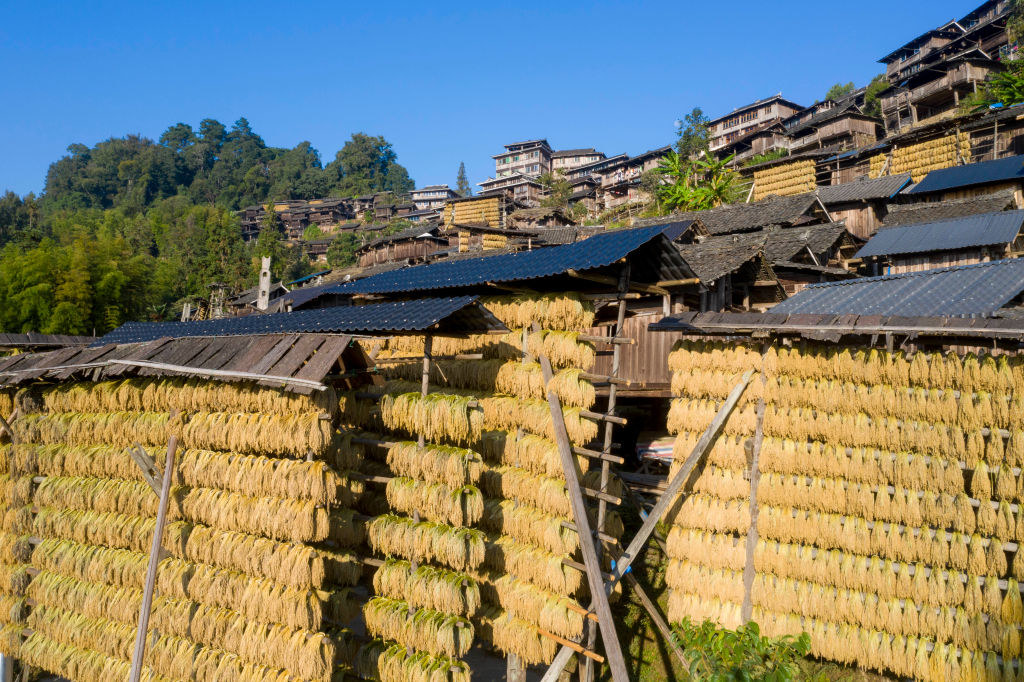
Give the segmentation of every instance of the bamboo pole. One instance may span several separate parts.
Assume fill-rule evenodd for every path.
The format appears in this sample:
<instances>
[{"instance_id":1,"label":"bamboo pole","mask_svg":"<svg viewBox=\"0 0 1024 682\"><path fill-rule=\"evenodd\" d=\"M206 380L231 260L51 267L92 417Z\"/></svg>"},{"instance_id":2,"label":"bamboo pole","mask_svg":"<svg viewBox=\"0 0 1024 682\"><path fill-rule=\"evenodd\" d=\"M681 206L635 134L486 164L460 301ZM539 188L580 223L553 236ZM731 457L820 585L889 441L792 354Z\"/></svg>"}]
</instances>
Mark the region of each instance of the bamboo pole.
<instances>
[{"instance_id":1,"label":"bamboo pole","mask_svg":"<svg viewBox=\"0 0 1024 682\"><path fill-rule=\"evenodd\" d=\"M129 678L129 682L140 682L145 651L147 630L155 587L156 575L162 547L162 536L166 520L178 436L173 435L169 438L153 540L149 556L143 596Z\"/></svg>"},{"instance_id":2,"label":"bamboo pole","mask_svg":"<svg viewBox=\"0 0 1024 682\"><path fill-rule=\"evenodd\" d=\"M560 403L556 394L549 390L547 394L552 420L554 433L567 482L574 519L579 530L580 544L591 594L594 595L601 633L612 679L616 682L627 682L629 678L614 621L594 544L583 496L580 491L579 474L567 433ZM540 361L545 382L549 383L553 375L550 361L546 355L540 355ZM534 331L538 331L540 326L534 323Z\"/></svg>"}]
</instances>

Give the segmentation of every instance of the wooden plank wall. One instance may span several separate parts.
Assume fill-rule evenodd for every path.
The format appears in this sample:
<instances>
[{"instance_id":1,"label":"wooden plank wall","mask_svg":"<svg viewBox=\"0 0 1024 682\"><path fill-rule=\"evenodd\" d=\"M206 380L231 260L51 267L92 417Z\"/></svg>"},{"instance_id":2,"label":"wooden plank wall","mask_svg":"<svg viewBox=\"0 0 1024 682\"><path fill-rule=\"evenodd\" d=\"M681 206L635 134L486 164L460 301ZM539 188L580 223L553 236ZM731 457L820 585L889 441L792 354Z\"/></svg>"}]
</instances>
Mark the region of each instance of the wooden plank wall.
<instances>
[{"instance_id":1,"label":"wooden plank wall","mask_svg":"<svg viewBox=\"0 0 1024 682\"><path fill-rule=\"evenodd\" d=\"M839 207L830 207L829 212L835 222L845 220L847 229L853 234L864 239L870 238L879 228L881 224L881 219L874 205L869 203L858 204L844 204Z\"/></svg>"},{"instance_id":2,"label":"wooden plank wall","mask_svg":"<svg viewBox=\"0 0 1024 682\"><path fill-rule=\"evenodd\" d=\"M660 308L656 310L636 311L635 315L626 319L624 324L623 335L636 339L637 343L633 345L626 345L621 347L619 376L630 380L633 384L630 389L668 390L671 378L667 363L668 356L673 344L684 336L681 332L648 332L648 325L658 321L664 316ZM593 372L600 374L610 374L612 354L606 345L598 344L598 355ZM597 335L609 335L609 327L595 328L590 333Z\"/></svg>"}]
</instances>

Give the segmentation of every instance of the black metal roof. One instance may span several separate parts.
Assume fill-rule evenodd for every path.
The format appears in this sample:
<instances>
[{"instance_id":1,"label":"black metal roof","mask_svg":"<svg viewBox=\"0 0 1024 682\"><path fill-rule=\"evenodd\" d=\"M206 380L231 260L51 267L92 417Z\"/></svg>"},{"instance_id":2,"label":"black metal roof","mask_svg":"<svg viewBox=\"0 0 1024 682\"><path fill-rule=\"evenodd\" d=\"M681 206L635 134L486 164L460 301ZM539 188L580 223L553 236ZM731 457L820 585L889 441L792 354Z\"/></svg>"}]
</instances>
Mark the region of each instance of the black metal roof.
<instances>
[{"instance_id":1,"label":"black metal roof","mask_svg":"<svg viewBox=\"0 0 1024 682\"><path fill-rule=\"evenodd\" d=\"M356 306L343 306L192 322L129 322L107 334L93 345L132 343L162 338L203 337L297 333L389 334L422 332L429 329L441 333L485 333L506 328L472 296L431 298L402 302L393 302Z\"/></svg>"},{"instance_id":2,"label":"black metal roof","mask_svg":"<svg viewBox=\"0 0 1024 682\"><path fill-rule=\"evenodd\" d=\"M817 191L819 198L826 207L833 204L880 199L889 199L901 192L905 187L911 183L911 173L880 177L875 179L859 180L836 185L819 187Z\"/></svg>"},{"instance_id":3,"label":"black metal roof","mask_svg":"<svg viewBox=\"0 0 1024 682\"><path fill-rule=\"evenodd\" d=\"M977 264L811 285L770 309L773 314L833 314L918 316L923 315L958 316L992 315L1024 291L1024 259L1009 259Z\"/></svg>"},{"instance_id":4,"label":"black metal roof","mask_svg":"<svg viewBox=\"0 0 1024 682\"><path fill-rule=\"evenodd\" d=\"M657 269L662 267L675 268L675 278L693 276L670 242L684 232L693 222L688 220L643 228L609 230L575 243L497 256L421 265L379 275L329 289L329 293L348 294L395 294L418 291L438 291L486 285L491 282L498 283L523 281L568 274L570 270L582 271L609 266L648 245L660 250L651 255L656 259L646 268L634 267L634 277L641 279L648 275L658 278Z\"/></svg>"},{"instance_id":5,"label":"black metal roof","mask_svg":"<svg viewBox=\"0 0 1024 682\"><path fill-rule=\"evenodd\" d=\"M1005 158L934 170L907 192L907 194L920 194L999 182L1024 181L1024 154Z\"/></svg>"},{"instance_id":6,"label":"black metal roof","mask_svg":"<svg viewBox=\"0 0 1024 682\"><path fill-rule=\"evenodd\" d=\"M927 223L880 229L855 256L859 258L877 256L946 251L1012 243L1017 237L1024 223L1024 210L1016 210L982 214Z\"/></svg>"}]
</instances>

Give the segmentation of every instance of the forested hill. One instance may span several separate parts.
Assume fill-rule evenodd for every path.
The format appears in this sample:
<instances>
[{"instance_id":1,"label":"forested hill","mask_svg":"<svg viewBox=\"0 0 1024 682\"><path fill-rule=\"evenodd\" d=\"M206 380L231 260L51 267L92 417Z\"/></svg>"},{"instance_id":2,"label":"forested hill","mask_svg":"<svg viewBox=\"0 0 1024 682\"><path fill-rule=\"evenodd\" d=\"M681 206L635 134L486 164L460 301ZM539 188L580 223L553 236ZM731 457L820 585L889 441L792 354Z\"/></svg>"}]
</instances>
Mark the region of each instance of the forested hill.
<instances>
[{"instance_id":1,"label":"forested hill","mask_svg":"<svg viewBox=\"0 0 1024 682\"><path fill-rule=\"evenodd\" d=\"M415 186L389 143L382 137L356 133L326 166L308 141L289 149L268 146L243 117L230 128L212 118L201 121L197 130L182 122L170 127L155 141L134 135L106 140L91 147L73 143L65 156L50 165L42 195L22 197L7 191L0 202L0 331L81 334L102 333L128 320L173 318L186 298L208 296L210 282L223 282L238 288L254 285L260 255L273 255L275 277L303 276L310 269L296 250L287 248L274 234L262 235L258 243L243 244L235 209L270 200L361 195L380 191L407 192Z\"/></svg>"}]
</instances>

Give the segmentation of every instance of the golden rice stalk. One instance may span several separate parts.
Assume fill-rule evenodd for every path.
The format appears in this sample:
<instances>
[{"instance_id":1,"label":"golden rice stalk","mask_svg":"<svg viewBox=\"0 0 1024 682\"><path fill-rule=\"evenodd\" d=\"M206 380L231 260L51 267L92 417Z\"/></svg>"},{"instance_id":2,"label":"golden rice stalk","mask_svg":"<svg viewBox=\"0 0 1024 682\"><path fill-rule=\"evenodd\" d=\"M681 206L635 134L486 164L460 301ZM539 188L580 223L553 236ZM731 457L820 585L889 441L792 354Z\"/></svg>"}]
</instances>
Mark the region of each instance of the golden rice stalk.
<instances>
[{"instance_id":1,"label":"golden rice stalk","mask_svg":"<svg viewBox=\"0 0 1024 682\"><path fill-rule=\"evenodd\" d=\"M160 596L154 601L151 624L155 630L189 638L202 645L234 652L253 664L284 668L300 678L319 678L329 675L337 653L335 642L325 633L289 628L280 624L265 624L247 620L236 612L214 606Z\"/></svg>"},{"instance_id":2,"label":"golden rice stalk","mask_svg":"<svg viewBox=\"0 0 1024 682\"><path fill-rule=\"evenodd\" d=\"M496 648L508 654L513 654L521 658L526 665L549 664L557 652L558 644L552 640L538 634L536 627L525 621L515 617L510 613L495 607L488 606L483 608L477 615L476 620L481 639L489 642Z\"/></svg>"},{"instance_id":3,"label":"golden rice stalk","mask_svg":"<svg viewBox=\"0 0 1024 682\"><path fill-rule=\"evenodd\" d=\"M374 679L383 682L470 682L470 670L468 665L460 660L446 657L435 657L426 652L411 652L400 644L389 644L380 640L372 640L359 649L356 659L356 671L361 679Z\"/></svg>"},{"instance_id":4,"label":"golden rice stalk","mask_svg":"<svg viewBox=\"0 0 1024 682\"><path fill-rule=\"evenodd\" d=\"M480 447L483 456L490 461L505 465L522 468L535 474L557 477L564 477L564 472L559 451L555 442L544 437L528 433L517 439L515 434L504 431L485 431L482 437ZM586 473L590 467L591 460L586 457L575 457L581 472Z\"/></svg>"},{"instance_id":5,"label":"golden rice stalk","mask_svg":"<svg viewBox=\"0 0 1024 682\"><path fill-rule=\"evenodd\" d=\"M84 616L96 618L101 617L130 624L136 621L142 600L142 590L131 588L120 588L79 580L42 570L30 583L26 595L37 603L79 613Z\"/></svg>"},{"instance_id":6,"label":"golden rice stalk","mask_svg":"<svg viewBox=\"0 0 1024 682\"><path fill-rule=\"evenodd\" d=\"M357 391L349 391L339 394L339 420L341 424L349 428L360 428L374 430L380 429L381 424L379 408L375 402L368 399L356 397Z\"/></svg>"},{"instance_id":7,"label":"golden rice stalk","mask_svg":"<svg viewBox=\"0 0 1024 682\"><path fill-rule=\"evenodd\" d=\"M459 360L436 359L431 362L429 381L431 385L484 391L492 391L502 368L507 364L503 359ZM418 382L422 379L423 363L418 361L389 362L385 359L377 358L381 374L389 379L399 379L411 382Z\"/></svg>"},{"instance_id":8,"label":"golden rice stalk","mask_svg":"<svg viewBox=\"0 0 1024 682\"><path fill-rule=\"evenodd\" d=\"M309 451L318 456L323 456L329 448L332 438L330 422L319 419L319 413L302 413L287 415L278 415L250 413L200 412L192 415L182 430L182 442L189 449L217 450L261 454L276 454L284 456L305 457Z\"/></svg>"},{"instance_id":9,"label":"golden rice stalk","mask_svg":"<svg viewBox=\"0 0 1024 682\"><path fill-rule=\"evenodd\" d=\"M542 330L529 334L527 349L529 354L534 357L546 356L551 363L553 368L575 368L583 370L588 370L593 366L596 359L596 350L593 344L589 342L582 342L578 340L579 333Z\"/></svg>"},{"instance_id":10,"label":"golden rice stalk","mask_svg":"<svg viewBox=\"0 0 1024 682\"><path fill-rule=\"evenodd\" d=\"M358 555L351 552L341 552L322 549L316 549L323 562L325 578L332 583L341 586L352 586L357 584L362 576L363 565Z\"/></svg>"},{"instance_id":11,"label":"golden rice stalk","mask_svg":"<svg viewBox=\"0 0 1024 682\"><path fill-rule=\"evenodd\" d=\"M509 574L543 589L556 593L568 595L575 594L583 584L582 574L579 570L566 566L562 563L564 556L550 553L534 546L522 543L508 536L493 536L488 539L486 546L486 556L484 564L490 571Z\"/></svg>"},{"instance_id":12,"label":"golden rice stalk","mask_svg":"<svg viewBox=\"0 0 1024 682\"><path fill-rule=\"evenodd\" d=\"M430 483L444 484L451 487L475 484L479 481L482 466L480 456L472 450L438 445L429 445L421 449L416 442L397 442L387 450L387 465L397 475L415 479Z\"/></svg>"},{"instance_id":13,"label":"golden rice stalk","mask_svg":"<svg viewBox=\"0 0 1024 682\"><path fill-rule=\"evenodd\" d=\"M441 483L427 483L404 477L394 477L389 480L386 487L387 499L393 510L409 514L418 511L429 520L456 526L470 526L479 521L483 513L484 503L482 495L476 487L469 485L453 488Z\"/></svg>"},{"instance_id":14,"label":"golden rice stalk","mask_svg":"<svg viewBox=\"0 0 1024 682\"><path fill-rule=\"evenodd\" d=\"M582 331L592 326L594 318L594 308L591 302L580 299L578 295L571 293L562 294L524 295L485 298L482 303L510 329L519 329L530 326L535 322L545 329L568 330Z\"/></svg>"},{"instance_id":15,"label":"golden rice stalk","mask_svg":"<svg viewBox=\"0 0 1024 682\"><path fill-rule=\"evenodd\" d=\"M583 633L583 623L582 608L576 600L547 591L509 575L488 574L481 582L482 593L486 602L498 606L509 613L514 617L538 626L555 634L567 638L578 638Z\"/></svg>"},{"instance_id":16,"label":"golden rice stalk","mask_svg":"<svg viewBox=\"0 0 1024 682\"><path fill-rule=\"evenodd\" d=\"M396 395L386 394L380 400L381 417L387 429L422 435L429 441L439 442L448 441L461 445L470 444L479 440L484 416L477 410L469 407L471 397L458 395L433 393L423 396L419 392Z\"/></svg>"},{"instance_id":17,"label":"golden rice stalk","mask_svg":"<svg viewBox=\"0 0 1024 682\"><path fill-rule=\"evenodd\" d=\"M563 518L551 515L529 505L521 505L515 501L496 499L485 499L483 518L480 523L481 528L490 533L507 535L523 542L538 546L554 554L572 554L579 546L579 539L576 533L562 526Z\"/></svg>"},{"instance_id":18,"label":"golden rice stalk","mask_svg":"<svg viewBox=\"0 0 1024 682\"><path fill-rule=\"evenodd\" d=\"M569 518L572 512L564 479L540 475L535 475L518 468L504 466L486 468L481 478L481 488L489 497L498 498L513 499L535 507L550 514ZM581 485L586 488L600 489L600 472L593 470L586 473L581 480ZM617 479L612 479L606 490L609 494L617 496L621 493L621 482Z\"/></svg>"},{"instance_id":19,"label":"golden rice stalk","mask_svg":"<svg viewBox=\"0 0 1024 682\"><path fill-rule=\"evenodd\" d=\"M467 653L472 642L474 630L472 623L466 618L424 608L412 610L410 604L404 600L378 596L368 600L363 610L367 632L372 636L396 641L410 648L437 656L460 657Z\"/></svg>"},{"instance_id":20,"label":"golden rice stalk","mask_svg":"<svg viewBox=\"0 0 1024 682\"><path fill-rule=\"evenodd\" d=\"M0 389L0 416L6 419L14 412L14 391L9 389Z\"/></svg>"},{"instance_id":21,"label":"golden rice stalk","mask_svg":"<svg viewBox=\"0 0 1024 682\"><path fill-rule=\"evenodd\" d=\"M380 595L408 601L414 607L428 609L454 615L468 616L474 613L481 604L481 591L477 581L466 574L426 565L419 565L414 571L409 561L388 559L374 574L373 583L375 592Z\"/></svg>"},{"instance_id":22,"label":"golden rice stalk","mask_svg":"<svg viewBox=\"0 0 1024 682\"><path fill-rule=\"evenodd\" d=\"M176 482L193 487L217 488L240 493L252 497L273 497L307 499L323 505L335 504L337 491L340 481L337 473L322 461L300 461L197 450L186 450L176 467Z\"/></svg>"},{"instance_id":23,"label":"golden rice stalk","mask_svg":"<svg viewBox=\"0 0 1024 682\"><path fill-rule=\"evenodd\" d=\"M480 399L480 405L483 411L483 422L488 429L511 431L521 428L533 434L543 436L551 440L555 438L550 405L545 401L522 400L507 396L495 396ZM567 434L571 442L577 445L584 445L595 439L598 433L597 423L580 415L580 408L563 407L562 412Z\"/></svg>"},{"instance_id":24,"label":"golden rice stalk","mask_svg":"<svg viewBox=\"0 0 1024 682\"><path fill-rule=\"evenodd\" d=\"M140 552L81 544L68 540L44 539L35 549L32 555L32 563L35 568L91 582L101 583L119 587L141 588L143 585L147 562L147 555Z\"/></svg>"},{"instance_id":25,"label":"golden rice stalk","mask_svg":"<svg viewBox=\"0 0 1024 682\"><path fill-rule=\"evenodd\" d=\"M18 654L11 652L3 652L9 655L18 655L28 664L69 678L86 682L96 682L107 679L127 679L130 671L130 663L104 656L94 651L88 651L61 644L37 632L29 637L19 649ZM144 668L144 677L152 682L168 679ZM6 641L5 633L0 632L0 641ZM20 627L16 635L20 641Z\"/></svg>"},{"instance_id":26,"label":"golden rice stalk","mask_svg":"<svg viewBox=\"0 0 1024 682\"><path fill-rule=\"evenodd\" d=\"M481 565L485 556L485 536L481 531L468 528L458 528L431 522L417 522L404 517L389 514L377 517L367 525L367 539L373 549L387 556L399 556L437 562L456 570L466 570Z\"/></svg>"},{"instance_id":27,"label":"golden rice stalk","mask_svg":"<svg viewBox=\"0 0 1024 682\"><path fill-rule=\"evenodd\" d=\"M172 418L169 413L128 412L100 413L29 414L19 418L12 425L19 442L47 443L63 443L71 445L105 444L126 447L138 442L144 445L165 445L170 435L182 431L183 419L182 415Z\"/></svg>"}]
</instances>

